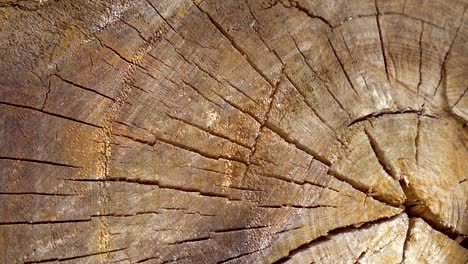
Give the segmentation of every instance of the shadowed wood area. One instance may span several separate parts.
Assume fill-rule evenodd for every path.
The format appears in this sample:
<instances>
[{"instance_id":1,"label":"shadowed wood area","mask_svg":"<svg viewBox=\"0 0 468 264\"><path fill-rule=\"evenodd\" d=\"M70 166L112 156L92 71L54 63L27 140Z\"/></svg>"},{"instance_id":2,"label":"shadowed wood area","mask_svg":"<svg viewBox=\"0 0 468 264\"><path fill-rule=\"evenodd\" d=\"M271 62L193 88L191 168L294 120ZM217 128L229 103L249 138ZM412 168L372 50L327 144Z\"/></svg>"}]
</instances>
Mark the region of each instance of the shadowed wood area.
<instances>
[{"instance_id":1,"label":"shadowed wood area","mask_svg":"<svg viewBox=\"0 0 468 264\"><path fill-rule=\"evenodd\" d=\"M38 1L2 0L0 6L0 263L459 263L468 263L468 129L468 13L466 0L140 0L44 0Z\"/></svg>"}]
</instances>

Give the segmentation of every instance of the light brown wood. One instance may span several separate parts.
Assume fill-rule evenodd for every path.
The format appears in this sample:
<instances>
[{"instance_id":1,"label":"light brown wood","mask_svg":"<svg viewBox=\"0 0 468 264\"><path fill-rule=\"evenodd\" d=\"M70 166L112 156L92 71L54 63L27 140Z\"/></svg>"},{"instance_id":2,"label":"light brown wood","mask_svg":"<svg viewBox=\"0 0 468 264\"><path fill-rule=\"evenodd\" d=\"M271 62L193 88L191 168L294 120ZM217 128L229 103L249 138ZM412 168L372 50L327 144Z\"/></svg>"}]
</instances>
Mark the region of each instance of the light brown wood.
<instances>
[{"instance_id":1,"label":"light brown wood","mask_svg":"<svg viewBox=\"0 0 468 264\"><path fill-rule=\"evenodd\" d=\"M50 0L32 1L0 0L0 263L403 263L468 263L467 237L468 233L468 131L466 127L468 120L468 17L466 0L273 0L138 0L92 1Z\"/></svg>"}]
</instances>

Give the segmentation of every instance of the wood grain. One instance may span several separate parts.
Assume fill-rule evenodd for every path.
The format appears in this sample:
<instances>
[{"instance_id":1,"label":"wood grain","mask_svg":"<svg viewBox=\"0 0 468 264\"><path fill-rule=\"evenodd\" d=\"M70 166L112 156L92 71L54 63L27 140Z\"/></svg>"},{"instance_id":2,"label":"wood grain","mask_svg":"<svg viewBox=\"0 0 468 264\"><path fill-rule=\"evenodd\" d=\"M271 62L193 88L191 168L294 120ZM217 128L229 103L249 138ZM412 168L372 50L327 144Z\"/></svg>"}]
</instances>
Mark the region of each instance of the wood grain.
<instances>
[{"instance_id":1,"label":"wood grain","mask_svg":"<svg viewBox=\"0 0 468 264\"><path fill-rule=\"evenodd\" d=\"M89 1L53 0L31 1L4 0L0 2L0 218L0 263L413 263L467 263L468 209L468 129L468 101L467 0L416 0L332 0L141 0Z\"/></svg>"}]
</instances>

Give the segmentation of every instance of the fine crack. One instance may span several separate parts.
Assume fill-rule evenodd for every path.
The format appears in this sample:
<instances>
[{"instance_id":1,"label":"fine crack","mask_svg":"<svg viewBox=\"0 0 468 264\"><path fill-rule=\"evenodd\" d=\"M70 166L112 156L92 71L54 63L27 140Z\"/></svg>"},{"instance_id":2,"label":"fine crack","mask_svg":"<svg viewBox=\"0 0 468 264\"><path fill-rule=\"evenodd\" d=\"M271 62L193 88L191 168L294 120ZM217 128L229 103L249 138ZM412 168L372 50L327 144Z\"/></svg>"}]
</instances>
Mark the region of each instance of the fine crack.
<instances>
[{"instance_id":1,"label":"fine crack","mask_svg":"<svg viewBox=\"0 0 468 264\"><path fill-rule=\"evenodd\" d=\"M460 96L450 108L451 112L453 108L456 107L456 106L460 101L467 93L468 89L468 86Z\"/></svg>"},{"instance_id":2,"label":"fine crack","mask_svg":"<svg viewBox=\"0 0 468 264\"><path fill-rule=\"evenodd\" d=\"M292 35L290 35L294 43L296 48L304 61L308 67L314 74L314 76L318 78L322 83L326 89L326 90L344 112L345 113L349 116L349 114L345 109L343 105L338 99L331 91L325 80L322 79L321 75L316 72L310 64L302 50L300 49L296 40ZM289 81L303 97L307 105L308 103L306 99L306 95L298 88L297 84L295 84L289 76L287 76ZM312 109L315 113L315 109L312 106L308 106ZM324 121L323 119L322 121L323 123L328 126ZM332 131L334 131L333 128Z\"/></svg>"},{"instance_id":3,"label":"fine crack","mask_svg":"<svg viewBox=\"0 0 468 264\"><path fill-rule=\"evenodd\" d=\"M132 179L128 178L109 178L105 179L63 179L68 181L83 182L95 183L118 182L133 184L155 186L161 189L165 189L178 191L182 192L191 193L202 196L214 198L219 198L226 199L232 201L238 201L238 199L233 199L226 195L211 192L207 192L194 188L178 186L172 185L164 184L157 180Z\"/></svg>"},{"instance_id":4,"label":"fine crack","mask_svg":"<svg viewBox=\"0 0 468 264\"><path fill-rule=\"evenodd\" d=\"M34 159L23 158L13 157L0 156L0 160L8 160L24 162L30 162L34 163L50 165L55 166L73 168L81 168L81 167L73 165L55 162L51 161L47 161Z\"/></svg>"},{"instance_id":5,"label":"fine crack","mask_svg":"<svg viewBox=\"0 0 468 264\"><path fill-rule=\"evenodd\" d=\"M248 164L246 160L236 157L231 156L228 154L212 154L207 151L199 149L189 145L181 143L175 140L168 139L158 136L152 132L152 134L155 138L155 140L149 141L143 139L139 139L128 135L115 133L113 133L110 135L123 137L139 143L148 145L154 147L157 142L161 142L172 146L178 148L197 154L205 158L215 160L223 159L235 162L241 163L247 166Z\"/></svg>"},{"instance_id":6,"label":"fine crack","mask_svg":"<svg viewBox=\"0 0 468 264\"><path fill-rule=\"evenodd\" d=\"M254 140L254 143L251 149L250 153L247 158L247 167L243 174L242 174L240 182L242 182L245 176L249 172L250 168L250 164L252 163L251 159L254 155L257 149L257 145L262 131L265 126L266 126L266 122L268 121L269 115L273 106L273 102L278 91L280 85L284 79L284 73L285 67L283 67L276 82L273 87L273 90L269 97L268 106L268 107L264 116L264 120L260 121L260 126Z\"/></svg>"},{"instance_id":7,"label":"fine crack","mask_svg":"<svg viewBox=\"0 0 468 264\"><path fill-rule=\"evenodd\" d=\"M463 16L459 25L456 30L454 38L452 40L448 50L447 51L444 57L444 58L440 71L440 76L439 81L434 92L433 96L436 96L437 93L440 86L441 86L444 74L443 73L445 69L447 60L451 52L456 39L457 39L458 33L460 29L463 24ZM466 11L462 12L465 13L465 12Z\"/></svg>"},{"instance_id":8,"label":"fine crack","mask_svg":"<svg viewBox=\"0 0 468 264\"><path fill-rule=\"evenodd\" d=\"M360 95L359 94L354 86L354 84L352 83L350 78L344 66L344 65L341 60L337 53L335 48L332 43L330 39L328 37L328 42L332 50L334 55L336 58L339 64L341 69L345 76L352 89L356 95Z\"/></svg>"},{"instance_id":9,"label":"fine crack","mask_svg":"<svg viewBox=\"0 0 468 264\"><path fill-rule=\"evenodd\" d=\"M244 143L238 140L232 138L221 133L210 130L200 125L194 123L175 116L170 114L166 115L171 119L175 120L184 124L190 126L194 127L211 135L215 137L218 137L226 140L230 142L243 148L250 149L251 147Z\"/></svg>"},{"instance_id":10,"label":"fine crack","mask_svg":"<svg viewBox=\"0 0 468 264\"><path fill-rule=\"evenodd\" d=\"M115 102L116 100L113 98L93 89L89 88L77 83L62 77L62 76L57 73L52 75L55 76L61 80L62 81L80 89L82 89L93 93L108 99ZM45 106L45 103L44 104Z\"/></svg>"},{"instance_id":11,"label":"fine crack","mask_svg":"<svg viewBox=\"0 0 468 264\"><path fill-rule=\"evenodd\" d=\"M411 231L414 227L415 223L413 219L411 218L409 218L408 228L407 230L405 239L403 247L403 251L402 262L400 263L404 263L406 258L406 255L405 255L408 248L408 242L410 238Z\"/></svg>"},{"instance_id":12,"label":"fine crack","mask_svg":"<svg viewBox=\"0 0 468 264\"><path fill-rule=\"evenodd\" d=\"M317 19L324 23L328 28L333 29L334 27L327 19L322 16L314 14L312 11L302 5L298 2L294 0L289 0L289 6L281 1L278 2L284 7L287 8L294 8L301 12L305 14L312 19Z\"/></svg>"},{"instance_id":13,"label":"fine crack","mask_svg":"<svg viewBox=\"0 0 468 264\"><path fill-rule=\"evenodd\" d=\"M361 117L355 119L347 125L350 127L358 123L363 122L369 120L373 118L378 118L385 115L394 115L412 113L416 114L419 116L423 116L431 118L438 118L434 115L424 113L424 107L420 108L422 109L412 109L392 110L385 110L371 113Z\"/></svg>"},{"instance_id":14,"label":"fine crack","mask_svg":"<svg viewBox=\"0 0 468 264\"><path fill-rule=\"evenodd\" d=\"M226 30L206 11L201 7L200 8L200 4L197 4L192 0L193 3L200 12L204 14L215 27L231 44L245 59L256 72L268 83L273 87L274 83L266 76L260 68L247 54L243 49Z\"/></svg>"},{"instance_id":15,"label":"fine crack","mask_svg":"<svg viewBox=\"0 0 468 264\"><path fill-rule=\"evenodd\" d=\"M101 128L103 127L90 123L77 119L59 114L51 112L37 108L29 106L22 105L6 102L4 102L0 101L0 105L6 105L8 106L20 108L34 111L39 112L46 115L55 117L75 122L83 125L90 126L96 128Z\"/></svg>"},{"instance_id":16,"label":"fine crack","mask_svg":"<svg viewBox=\"0 0 468 264\"><path fill-rule=\"evenodd\" d=\"M42 196L61 197L68 197L79 196L76 194L71 194L55 193L51 193L33 192L0 192L0 195L33 195Z\"/></svg>"},{"instance_id":17,"label":"fine crack","mask_svg":"<svg viewBox=\"0 0 468 264\"><path fill-rule=\"evenodd\" d=\"M388 176L392 177L394 180L398 181L400 180L396 173L385 156L384 152L380 147L377 142L377 141L373 135L369 132L367 128L363 130L367 136L371 147L373 151L378 162L381 166Z\"/></svg>"},{"instance_id":18,"label":"fine crack","mask_svg":"<svg viewBox=\"0 0 468 264\"><path fill-rule=\"evenodd\" d=\"M332 237L345 233L355 230L363 230L373 226L388 222L389 222L400 216L399 214L391 217L386 217L378 219L365 223L358 228L353 228L349 226L340 227L329 231L324 235L318 237L296 248L289 251L287 255L278 260L273 263L275 264L286 263L291 257L320 243L329 239Z\"/></svg>"},{"instance_id":19,"label":"fine crack","mask_svg":"<svg viewBox=\"0 0 468 264\"><path fill-rule=\"evenodd\" d=\"M120 249L109 250L105 250L107 251L93 253L77 256L62 258L54 258L41 260L33 261L27 261L23 263L25 264L32 264L50 262L60 262L76 260L88 257L106 254L112 253L125 250L128 248L118 248Z\"/></svg>"},{"instance_id":20,"label":"fine crack","mask_svg":"<svg viewBox=\"0 0 468 264\"><path fill-rule=\"evenodd\" d=\"M417 98L419 98L419 94L420 88L422 81L422 59L423 53L422 42L424 27L424 22L422 22L421 25L421 31L419 41L419 81L417 85Z\"/></svg>"},{"instance_id":21,"label":"fine crack","mask_svg":"<svg viewBox=\"0 0 468 264\"><path fill-rule=\"evenodd\" d=\"M388 70L388 65L384 46L383 37L382 31L380 23L380 11L378 5L377 0L375 0L375 7L377 12L376 19L379 35L381 48L384 64L386 76L388 81L390 81Z\"/></svg>"}]
</instances>

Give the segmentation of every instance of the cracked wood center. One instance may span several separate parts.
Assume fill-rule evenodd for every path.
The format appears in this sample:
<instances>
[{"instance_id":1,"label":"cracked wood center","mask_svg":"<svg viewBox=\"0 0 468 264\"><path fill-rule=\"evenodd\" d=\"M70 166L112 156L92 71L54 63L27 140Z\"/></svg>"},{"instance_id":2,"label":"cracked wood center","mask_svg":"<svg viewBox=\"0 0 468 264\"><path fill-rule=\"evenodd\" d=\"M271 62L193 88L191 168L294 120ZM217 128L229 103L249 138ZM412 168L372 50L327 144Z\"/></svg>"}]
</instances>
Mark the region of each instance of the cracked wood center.
<instances>
[{"instance_id":1,"label":"cracked wood center","mask_svg":"<svg viewBox=\"0 0 468 264\"><path fill-rule=\"evenodd\" d=\"M468 263L468 203L468 94L468 0L220 0L93 0L53 0L31 1L3 0L0 6L0 263L424 263Z\"/></svg>"}]
</instances>

